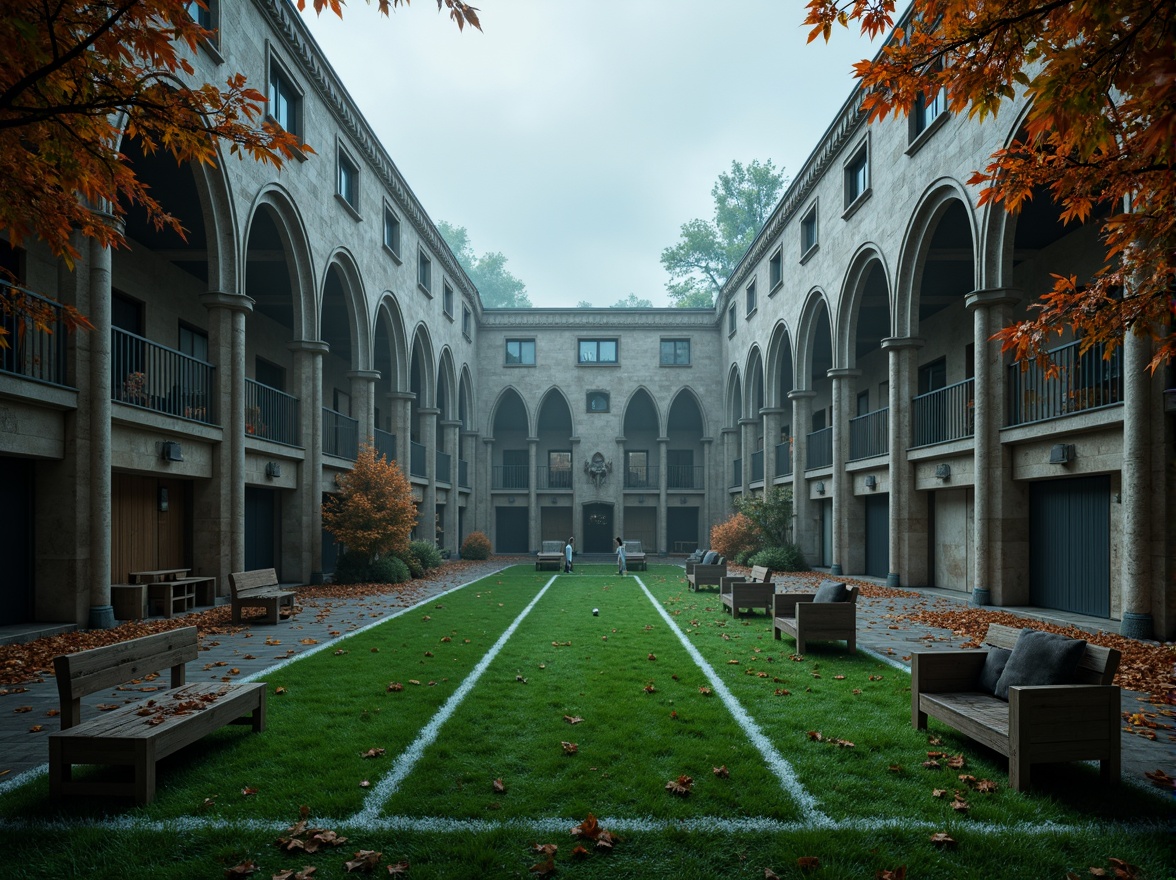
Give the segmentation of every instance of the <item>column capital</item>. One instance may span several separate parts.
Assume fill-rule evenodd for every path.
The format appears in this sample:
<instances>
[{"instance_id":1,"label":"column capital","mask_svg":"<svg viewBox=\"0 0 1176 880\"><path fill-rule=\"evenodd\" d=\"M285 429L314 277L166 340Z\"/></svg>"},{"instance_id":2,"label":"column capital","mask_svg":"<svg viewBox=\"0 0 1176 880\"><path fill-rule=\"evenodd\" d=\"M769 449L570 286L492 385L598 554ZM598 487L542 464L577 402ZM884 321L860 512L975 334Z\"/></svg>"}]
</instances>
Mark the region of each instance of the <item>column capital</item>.
<instances>
[{"instance_id":1,"label":"column capital","mask_svg":"<svg viewBox=\"0 0 1176 880\"><path fill-rule=\"evenodd\" d=\"M416 399L416 393L405 391L392 391L386 393L385 397L389 400L406 400L411 401Z\"/></svg>"},{"instance_id":2,"label":"column capital","mask_svg":"<svg viewBox=\"0 0 1176 880\"><path fill-rule=\"evenodd\" d=\"M440 427L447 428L461 427L462 423L460 420L446 419L439 419L438 424Z\"/></svg>"},{"instance_id":3,"label":"column capital","mask_svg":"<svg viewBox=\"0 0 1176 880\"><path fill-rule=\"evenodd\" d=\"M840 379L859 378L862 374L862 370L855 368L833 368L826 371L826 376L835 381Z\"/></svg>"},{"instance_id":4,"label":"column capital","mask_svg":"<svg viewBox=\"0 0 1176 880\"><path fill-rule=\"evenodd\" d=\"M353 370L345 373L346 377L353 380L360 380L372 382L378 381L382 375L379 371L371 370Z\"/></svg>"},{"instance_id":5,"label":"column capital","mask_svg":"<svg viewBox=\"0 0 1176 880\"><path fill-rule=\"evenodd\" d=\"M460 432L460 436L468 438L472 438L476 439L480 437L480 432L476 430L463 430Z\"/></svg>"},{"instance_id":6,"label":"column capital","mask_svg":"<svg viewBox=\"0 0 1176 880\"><path fill-rule=\"evenodd\" d=\"M965 296L965 308L972 310L986 306L1013 305L1021 301L1022 297L1019 288L1004 288L978 289Z\"/></svg>"},{"instance_id":7,"label":"column capital","mask_svg":"<svg viewBox=\"0 0 1176 880\"><path fill-rule=\"evenodd\" d=\"M200 295L200 303L210 310L219 308L246 313L252 313L255 301L246 295L237 293L222 291L209 291Z\"/></svg>"},{"instance_id":8,"label":"column capital","mask_svg":"<svg viewBox=\"0 0 1176 880\"><path fill-rule=\"evenodd\" d=\"M541 441L541 437L527 437L526 440L527 444L536 445Z\"/></svg>"},{"instance_id":9,"label":"column capital","mask_svg":"<svg viewBox=\"0 0 1176 880\"><path fill-rule=\"evenodd\" d=\"M810 400L816 397L816 392L811 390L799 389L795 389L787 393L788 400Z\"/></svg>"},{"instance_id":10,"label":"column capital","mask_svg":"<svg viewBox=\"0 0 1176 880\"><path fill-rule=\"evenodd\" d=\"M780 407L764 407L759 409L759 414L762 416L786 414L791 412L790 408Z\"/></svg>"},{"instance_id":11,"label":"column capital","mask_svg":"<svg viewBox=\"0 0 1176 880\"><path fill-rule=\"evenodd\" d=\"M729 427L724 427L720 429L720 434L726 435L729 434L733 434L737 432L738 428L734 426Z\"/></svg>"},{"instance_id":12,"label":"column capital","mask_svg":"<svg viewBox=\"0 0 1176 880\"><path fill-rule=\"evenodd\" d=\"M889 337L881 340L880 347L884 350L902 350L922 348L925 344L926 340L921 337Z\"/></svg>"},{"instance_id":13,"label":"column capital","mask_svg":"<svg viewBox=\"0 0 1176 880\"><path fill-rule=\"evenodd\" d=\"M670 437L658 437L654 440L659 444L667 444L672 441Z\"/></svg>"},{"instance_id":14,"label":"column capital","mask_svg":"<svg viewBox=\"0 0 1176 880\"><path fill-rule=\"evenodd\" d=\"M420 407L417 411L419 415L426 416L439 416L441 413L441 409L434 407Z\"/></svg>"},{"instance_id":15,"label":"column capital","mask_svg":"<svg viewBox=\"0 0 1176 880\"><path fill-rule=\"evenodd\" d=\"M759 419L751 417L745 417L739 419L737 424L740 426L754 425L759 423Z\"/></svg>"},{"instance_id":16,"label":"column capital","mask_svg":"<svg viewBox=\"0 0 1176 880\"><path fill-rule=\"evenodd\" d=\"M496 439L492 436L481 437L483 443L488 446L494 444L495 440Z\"/></svg>"},{"instance_id":17,"label":"column capital","mask_svg":"<svg viewBox=\"0 0 1176 880\"><path fill-rule=\"evenodd\" d=\"M705 445L710 444L714 442L714 438L710 437L699 437L699 442Z\"/></svg>"},{"instance_id":18,"label":"column capital","mask_svg":"<svg viewBox=\"0 0 1176 880\"><path fill-rule=\"evenodd\" d=\"M308 339L306 340L293 340L287 343L287 349L293 352L306 352L311 354L324 355L329 352L329 345L325 341Z\"/></svg>"}]
</instances>

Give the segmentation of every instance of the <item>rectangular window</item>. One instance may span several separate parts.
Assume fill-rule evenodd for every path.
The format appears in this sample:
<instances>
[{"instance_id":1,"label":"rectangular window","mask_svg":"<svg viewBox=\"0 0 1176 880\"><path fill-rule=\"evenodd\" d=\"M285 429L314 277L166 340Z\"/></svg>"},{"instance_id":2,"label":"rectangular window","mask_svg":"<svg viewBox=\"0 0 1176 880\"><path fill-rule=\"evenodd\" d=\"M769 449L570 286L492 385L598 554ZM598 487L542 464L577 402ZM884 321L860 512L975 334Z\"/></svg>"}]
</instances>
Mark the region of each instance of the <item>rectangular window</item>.
<instances>
[{"instance_id":1,"label":"rectangular window","mask_svg":"<svg viewBox=\"0 0 1176 880\"><path fill-rule=\"evenodd\" d=\"M745 314L749 316L755 312L757 307L756 284L754 280L746 287L746 310Z\"/></svg>"},{"instance_id":2,"label":"rectangular window","mask_svg":"<svg viewBox=\"0 0 1176 880\"><path fill-rule=\"evenodd\" d=\"M189 15L195 23L208 30L213 29L213 22L211 6L213 0L208 0L203 5L195 0L189 0L186 7Z\"/></svg>"},{"instance_id":3,"label":"rectangular window","mask_svg":"<svg viewBox=\"0 0 1176 880\"><path fill-rule=\"evenodd\" d=\"M818 243L818 220L817 207L815 204L804 217L801 221L801 235L802 257L808 254Z\"/></svg>"},{"instance_id":4,"label":"rectangular window","mask_svg":"<svg viewBox=\"0 0 1176 880\"><path fill-rule=\"evenodd\" d=\"M386 204L384 208L383 231L383 244L393 255L399 258L401 246L401 226L399 218Z\"/></svg>"},{"instance_id":5,"label":"rectangular window","mask_svg":"<svg viewBox=\"0 0 1176 880\"><path fill-rule=\"evenodd\" d=\"M301 95L294 86L292 81L276 62L271 62L269 78L268 109L269 114L283 129L292 134L301 136Z\"/></svg>"},{"instance_id":6,"label":"rectangular window","mask_svg":"<svg viewBox=\"0 0 1176 880\"><path fill-rule=\"evenodd\" d=\"M734 303L728 308L728 332L729 336L734 334L736 331L736 311Z\"/></svg>"},{"instance_id":7,"label":"rectangular window","mask_svg":"<svg viewBox=\"0 0 1176 880\"><path fill-rule=\"evenodd\" d=\"M349 417L351 416L351 398L349 394L338 389L333 389L333 407L335 411Z\"/></svg>"},{"instance_id":8,"label":"rectangular window","mask_svg":"<svg viewBox=\"0 0 1176 880\"><path fill-rule=\"evenodd\" d=\"M667 450L667 489L683 489L702 488L694 486L694 473L693 450Z\"/></svg>"},{"instance_id":9,"label":"rectangular window","mask_svg":"<svg viewBox=\"0 0 1176 880\"><path fill-rule=\"evenodd\" d=\"M208 336L206 332L180 321L178 331L178 350L183 353L199 360L207 362L209 353Z\"/></svg>"},{"instance_id":10,"label":"rectangular window","mask_svg":"<svg viewBox=\"0 0 1176 880\"><path fill-rule=\"evenodd\" d=\"M869 187L869 176L868 145L864 142L860 148L852 157L845 167L844 196L844 205L847 209L866 193Z\"/></svg>"},{"instance_id":11,"label":"rectangular window","mask_svg":"<svg viewBox=\"0 0 1176 880\"><path fill-rule=\"evenodd\" d=\"M112 326L143 337L144 313L144 305L141 301L133 299L117 291L113 291L111 302L111 322Z\"/></svg>"},{"instance_id":12,"label":"rectangular window","mask_svg":"<svg viewBox=\"0 0 1176 880\"><path fill-rule=\"evenodd\" d=\"M857 396L857 416L862 416L869 413L869 393L867 389L866 391L859 392Z\"/></svg>"},{"instance_id":13,"label":"rectangular window","mask_svg":"<svg viewBox=\"0 0 1176 880\"><path fill-rule=\"evenodd\" d=\"M354 209L358 209L358 180L359 172L354 162L340 149L338 155L338 184L337 194L350 206Z\"/></svg>"},{"instance_id":14,"label":"rectangular window","mask_svg":"<svg viewBox=\"0 0 1176 880\"><path fill-rule=\"evenodd\" d=\"M917 98L910 114L910 140L914 141L932 126L932 124L946 111L946 93L944 89L940 89L931 95L921 94Z\"/></svg>"},{"instance_id":15,"label":"rectangular window","mask_svg":"<svg viewBox=\"0 0 1176 880\"><path fill-rule=\"evenodd\" d=\"M553 450L548 452L548 488L570 489L572 484L571 473L571 451Z\"/></svg>"},{"instance_id":16,"label":"rectangular window","mask_svg":"<svg viewBox=\"0 0 1176 880\"><path fill-rule=\"evenodd\" d=\"M507 339L505 345L505 365L534 365L536 356L536 345L534 339Z\"/></svg>"},{"instance_id":17,"label":"rectangular window","mask_svg":"<svg viewBox=\"0 0 1176 880\"><path fill-rule=\"evenodd\" d=\"M924 394L946 387L946 359L942 357L920 367L918 373L918 394Z\"/></svg>"},{"instance_id":18,"label":"rectangular window","mask_svg":"<svg viewBox=\"0 0 1176 880\"><path fill-rule=\"evenodd\" d=\"M648 451L626 451L625 488L647 488L649 484Z\"/></svg>"},{"instance_id":19,"label":"rectangular window","mask_svg":"<svg viewBox=\"0 0 1176 880\"><path fill-rule=\"evenodd\" d=\"M452 318L454 311L454 295L452 287L446 282L443 282L443 308L444 314Z\"/></svg>"},{"instance_id":20,"label":"rectangular window","mask_svg":"<svg viewBox=\"0 0 1176 880\"><path fill-rule=\"evenodd\" d=\"M578 360L579 364L614 364L618 362L618 341L614 339L581 339L579 343Z\"/></svg>"},{"instance_id":21,"label":"rectangular window","mask_svg":"<svg viewBox=\"0 0 1176 880\"><path fill-rule=\"evenodd\" d=\"M255 377L257 382L267 387L281 391L285 391L285 368L259 357L255 361Z\"/></svg>"},{"instance_id":22,"label":"rectangular window","mask_svg":"<svg viewBox=\"0 0 1176 880\"><path fill-rule=\"evenodd\" d=\"M418 284L428 296L432 296L431 287L431 262L430 258L426 256L424 252L420 250L418 262Z\"/></svg>"},{"instance_id":23,"label":"rectangular window","mask_svg":"<svg viewBox=\"0 0 1176 880\"><path fill-rule=\"evenodd\" d=\"M599 413L608 412L610 408L610 397L608 392L600 391L589 391L586 397L586 412Z\"/></svg>"},{"instance_id":24,"label":"rectangular window","mask_svg":"<svg viewBox=\"0 0 1176 880\"><path fill-rule=\"evenodd\" d=\"M691 361L691 341L687 339L662 339L660 343L660 365L689 365Z\"/></svg>"},{"instance_id":25,"label":"rectangular window","mask_svg":"<svg viewBox=\"0 0 1176 880\"><path fill-rule=\"evenodd\" d=\"M462 332L467 338L470 336L471 322L471 313L468 307L463 304L462 321Z\"/></svg>"},{"instance_id":26,"label":"rectangular window","mask_svg":"<svg viewBox=\"0 0 1176 880\"><path fill-rule=\"evenodd\" d=\"M782 284L782 250L778 249L769 260L769 276L770 292L773 291Z\"/></svg>"}]
</instances>

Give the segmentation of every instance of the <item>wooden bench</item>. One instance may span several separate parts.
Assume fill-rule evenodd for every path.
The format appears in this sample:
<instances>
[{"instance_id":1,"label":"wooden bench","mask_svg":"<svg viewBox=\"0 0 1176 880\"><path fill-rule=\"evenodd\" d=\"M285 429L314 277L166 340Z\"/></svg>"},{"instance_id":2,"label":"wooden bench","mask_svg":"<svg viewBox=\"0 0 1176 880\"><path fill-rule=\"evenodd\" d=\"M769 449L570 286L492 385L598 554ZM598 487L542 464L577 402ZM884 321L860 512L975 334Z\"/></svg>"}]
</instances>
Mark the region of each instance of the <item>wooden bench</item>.
<instances>
[{"instance_id":1,"label":"wooden bench","mask_svg":"<svg viewBox=\"0 0 1176 880\"><path fill-rule=\"evenodd\" d=\"M926 729L928 715L1009 758L1009 786L1018 791L1029 788L1031 764L1098 759L1103 784L1116 784L1120 776L1121 749L1120 718L1121 707L1120 688L1111 684L1121 656L1118 650L1088 644L1077 672L1078 684L1010 686L1008 702L980 689L978 683L988 652L983 650L960 650L912 653L912 723L916 729ZM990 623L985 640L988 645L1012 650L1020 633L1019 629Z\"/></svg>"},{"instance_id":2,"label":"wooden bench","mask_svg":"<svg viewBox=\"0 0 1176 880\"><path fill-rule=\"evenodd\" d=\"M185 684L185 664L199 656L197 628L187 627L54 658L54 666L60 701L62 730L48 734L50 790L52 798L78 794L133 797L137 804L150 803L154 797L157 761L227 724L250 724L256 733L265 729L265 683L213 683ZM170 688L152 692L148 698L104 712L84 722L81 717L81 697L131 681L140 681L148 674L170 668ZM132 780L72 780L72 765L95 764L133 767Z\"/></svg>"},{"instance_id":3,"label":"wooden bench","mask_svg":"<svg viewBox=\"0 0 1176 880\"><path fill-rule=\"evenodd\" d=\"M725 557L719 557L721 562L709 564L686 562L686 574L690 591L696 591L703 586L719 586L722 578L727 575L727 566Z\"/></svg>"},{"instance_id":4,"label":"wooden bench","mask_svg":"<svg viewBox=\"0 0 1176 880\"><path fill-rule=\"evenodd\" d=\"M557 571L561 569L564 559L564 543L560 541L543 541L541 550L536 556L536 571L552 568Z\"/></svg>"},{"instance_id":5,"label":"wooden bench","mask_svg":"<svg viewBox=\"0 0 1176 880\"><path fill-rule=\"evenodd\" d=\"M231 597L231 618L234 625L242 622L241 610L247 607L260 607L265 609L265 616L249 618L249 623L278 623L280 619L280 608L284 605L293 610L294 592L280 589L275 569L271 568L231 573L229 577Z\"/></svg>"},{"instance_id":6,"label":"wooden bench","mask_svg":"<svg viewBox=\"0 0 1176 880\"><path fill-rule=\"evenodd\" d=\"M771 579L772 572L764 566L753 566L750 577L738 576L727 576L720 579L719 589L721 602L731 612L733 619L738 617L740 608L750 610L761 609L766 613L772 613L775 590L775 585Z\"/></svg>"},{"instance_id":7,"label":"wooden bench","mask_svg":"<svg viewBox=\"0 0 1176 880\"><path fill-rule=\"evenodd\" d=\"M836 640L845 640L850 653L856 652L856 602L859 591L857 586L847 588L848 600L843 602L814 602L814 593L785 592L775 593L772 613L774 637L780 639L782 633L786 633L796 641L796 654L803 654L807 641Z\"/></svg>"},{"instance_id":8,"label":"wooden bench","mask_svg":"<svg viewBox=\"0 0 1176 880\"><path fill-rule=\"evenodd\" d=\"M629 570L647 570L647 561L646 554L642 547L642 542L638 540L626 540L624 543L626 562L626 568Z\"/></svg>"}]
</instances>

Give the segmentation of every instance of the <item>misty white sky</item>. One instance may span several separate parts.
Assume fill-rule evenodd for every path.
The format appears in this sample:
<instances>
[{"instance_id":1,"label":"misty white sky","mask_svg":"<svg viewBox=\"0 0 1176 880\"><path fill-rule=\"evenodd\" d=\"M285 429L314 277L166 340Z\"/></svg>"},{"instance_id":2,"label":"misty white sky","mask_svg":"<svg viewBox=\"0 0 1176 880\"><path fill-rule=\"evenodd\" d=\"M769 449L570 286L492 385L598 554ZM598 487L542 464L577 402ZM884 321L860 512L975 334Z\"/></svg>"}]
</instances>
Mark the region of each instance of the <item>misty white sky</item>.
<instances>
[{"instance_id":1,"label":"misty white sky","mask_svg":"<svg viewBox=\"0 0 1176 880\"><path fill-rule=\"evenodd\" d=\"M444 220L467 228L475 252L502 251L536 306L611 305L630 293L668 306L660 251L676 242L682 222L713 217L712 184L732 161L771 160L793 177L852 90L851 63L876 51L853 30L835 31L831 43L805 44L804 5L798 0L477 0L484 31L459 29L428 0L419 0L385 19L363 2L347 6L343 20L306 13L307 22L338 74L434 221Z\"/></svg>"}]
</instances>

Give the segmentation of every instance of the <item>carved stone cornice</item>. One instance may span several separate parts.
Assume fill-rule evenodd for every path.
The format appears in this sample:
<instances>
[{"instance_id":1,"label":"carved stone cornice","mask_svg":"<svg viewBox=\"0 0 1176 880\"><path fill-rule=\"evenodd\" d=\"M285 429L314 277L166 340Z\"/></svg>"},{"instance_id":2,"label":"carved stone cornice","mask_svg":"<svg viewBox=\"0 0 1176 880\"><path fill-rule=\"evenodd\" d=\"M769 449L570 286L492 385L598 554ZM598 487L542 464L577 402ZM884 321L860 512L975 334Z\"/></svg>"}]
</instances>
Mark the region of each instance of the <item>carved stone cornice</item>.
<instances>
[{"instance_id":1,"label":"carved stone cornice","mask_svg":"<svg viewBox=\"0 0 1176 880\"><path fill-rule=\"evenodd\" d=\"M677 331L689 328L716 332L720 322L711 309L684 309L671 307L634 310L566 308L537 308L487 309L482 312L480 325L485 329L500 327L515 329L530 327L544 327L631 330L635 329L656 330L661 328Z\"/></svg>"}]
</instances>

